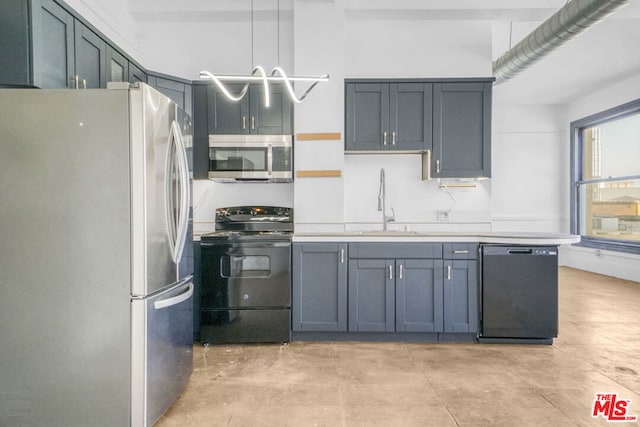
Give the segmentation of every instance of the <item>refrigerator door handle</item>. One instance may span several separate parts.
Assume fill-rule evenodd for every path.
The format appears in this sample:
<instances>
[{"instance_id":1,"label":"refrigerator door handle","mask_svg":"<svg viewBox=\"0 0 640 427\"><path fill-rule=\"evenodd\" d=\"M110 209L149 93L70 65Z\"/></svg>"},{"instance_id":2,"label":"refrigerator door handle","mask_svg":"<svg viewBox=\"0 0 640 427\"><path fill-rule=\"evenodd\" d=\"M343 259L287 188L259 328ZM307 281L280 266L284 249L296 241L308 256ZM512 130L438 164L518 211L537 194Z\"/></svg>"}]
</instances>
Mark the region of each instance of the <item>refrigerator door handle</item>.
<instances>
[{"instance_id":1,"label":"refrigerator door handle","mask_svg":"<svg viewBox=\"0 0 640 427\"><path fill-rule=\"evenodd\" d=\"M190 198L190 190L189 182L190 182L188 161L185 144L178 123L174 120L172 123L172 132L176 143L176 147L180 176L180 193L181 197L180 204L180 212L176 240L176 246L175 263L179 262L186 244L186 240L188 229Z\"/></svg>"},{"instance_id":2,"label":"refrigerator door handle","mask_svg":"<svg viewBox=\"0 0 640 427\"><path fill-rule=\"evenodd\" d=\"M192 282L189 282L188 287L186 291L178 295L165 299L154 302L154 309L158 310L173 306L185 301L190 298L193 294L194 290L194 286Z\"/></svg>"},{"instance_id":3,"label":"refrigerator door handle","mask_svg":"<svg viewBox=\"0 0 640 427\"><path fill-rule=\"evenodd\" d=\"M169 145L167 161L166 188L167 217L169 240L172 258L175 263L179 262L185 245L188 225L190 197L189 190L189 175L187 155L182 136L177 122L175 120L171 122L169 137ZM177 204L174 197L173 178L174 168L177 169L177 187L175 190L179 195L179 200ZM177 214L173 214L175 208Z\"/></svg>"}]
</instances>

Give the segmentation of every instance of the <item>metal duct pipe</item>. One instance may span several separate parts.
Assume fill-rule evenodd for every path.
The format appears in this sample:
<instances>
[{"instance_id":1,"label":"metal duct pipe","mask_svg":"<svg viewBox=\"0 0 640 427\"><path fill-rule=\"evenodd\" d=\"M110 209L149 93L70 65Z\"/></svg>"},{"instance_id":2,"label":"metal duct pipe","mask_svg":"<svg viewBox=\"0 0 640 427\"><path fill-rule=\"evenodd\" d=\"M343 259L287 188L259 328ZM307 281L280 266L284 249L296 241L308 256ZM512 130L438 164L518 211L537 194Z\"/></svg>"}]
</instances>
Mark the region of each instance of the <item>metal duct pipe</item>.
<instances>
[{"instance_id":1,"label":"metal duct pipe","mask_svg":"<svg viewBox=\"0 0 640 427\"><path fill-rule=\"evenodd\" d=\"M628 4L631 0L572 0L554 14L516 45L505 53L493 63L493 75L496 79L495 85L512 78L557 48L561 46L620 8Z\"/></svg>"}]
</instances>

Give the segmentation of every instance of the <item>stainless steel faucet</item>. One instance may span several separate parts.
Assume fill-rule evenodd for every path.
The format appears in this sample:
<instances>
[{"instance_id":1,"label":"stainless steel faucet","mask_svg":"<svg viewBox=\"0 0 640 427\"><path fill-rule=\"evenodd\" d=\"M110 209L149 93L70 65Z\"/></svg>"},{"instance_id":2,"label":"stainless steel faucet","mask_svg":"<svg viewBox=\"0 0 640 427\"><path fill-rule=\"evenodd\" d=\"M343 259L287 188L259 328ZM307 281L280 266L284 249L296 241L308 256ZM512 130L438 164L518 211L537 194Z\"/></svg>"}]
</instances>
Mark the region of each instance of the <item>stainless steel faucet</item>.
<instances>
[{"instance_id":1,"label":"stainless steel faucet","mask_svg":"<svg viewBox=\"0 0 640 427\"><path fill-rule=\"evenodd\" d=\"M380 173L380 185L378 197L378 206L377 210L382 212L383 228L384 231L387 231L388 222L392 222L395 221L395 212L392 206L390 208L392 212L391 216L386 216L386 193L385 172L384 168L381 168Z\"/></svg>"}]
</instances>

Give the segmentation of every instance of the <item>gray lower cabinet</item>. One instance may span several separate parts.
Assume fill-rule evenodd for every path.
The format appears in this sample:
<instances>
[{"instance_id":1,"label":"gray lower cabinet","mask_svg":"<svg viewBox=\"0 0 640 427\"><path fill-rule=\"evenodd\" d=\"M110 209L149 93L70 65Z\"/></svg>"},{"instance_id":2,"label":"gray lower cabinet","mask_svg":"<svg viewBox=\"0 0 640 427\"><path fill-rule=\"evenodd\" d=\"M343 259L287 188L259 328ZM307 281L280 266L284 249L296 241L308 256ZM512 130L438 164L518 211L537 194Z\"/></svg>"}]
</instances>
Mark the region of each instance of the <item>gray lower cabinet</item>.
<instances>
[{"instance_id":1,"label":"gray lower cabinet","mask_svg":"<svg viewBox=\"0 0 640 427\"><path fill-rule=\"evenodd\" d=\"M444 249L443 276L444 332L461 333L474 333L478 331L478 323L479 319L478 310L478 244L472 243L444 243Z\"/></svg>"},{"instance_id":2,"label":"gray lower cabinet","mask_svg":"<svg viewBox=\"0 0 640 427\"><path fill-rule=\"evenodd\" d=\"M345 150L350 151L419 151L432 149L432 84L421 82L390 83L380 82L347 82L345 86L346 131Z\"/></svg>"},{"instance_id":3,"label":"gray lower cabinet","mask_svg":"<svg viewBox=\"0 0 640 427\"><path fill-rule=\"evenodd\" d=\"M462 178L491 177L491 82L450 82L450 83L434 83L433 162L432 171L436 171L434 176L442 178Z\"/></svg>"},{"instance_id":4,"label":"gray lower cabinet","mask_svg":"<svg viewBox=\"0 0 640 427\"><path fill-rule=\"evenodd\" d=\"M475 333L478 329L478 243L349 243L294 243L292 247L292 327L294 332L438 333Z\"/></svg>"},{"instance_id":5,"label":"gray lower cabinet","mask_svg":"<svg viewBox=\"0 0 640 427\"><path fill-rule=\"evenodd\" d=\"M442 260L424 259L351 259L349 263L349 331L365 332L439 332L443 330Z\"/></svg>"},{"instance_id":6,"label":"gray lower cabinet","mask_svg":"<svg viewBox=\"0 0 640 427\"><path fill-rule=\"evenodd\" d=\"M341 243L293 243L292 249L292 331L334 332L347 331L347 264L346 259L347 244Z\"/></svg>"},{"instance_id":7,"label":"gray lower cabinet","mask_svg":"<svg viewBox=\"0 0 640 427\"><path fill-rule=\"evenodd\" d=\"M395 264L394 260L376 259L350 259L349 264L349 281L348 286L349 292L349 331L366 332L395 332L395 283L393 275Z\"/></svg>"},{"instance_id":8,"label":"gray lower cabinet","mask_svg":"<svg viewBox=\"0 0 640 427\"><path fill-rule=\"evenodd\" d=\"M443 301L442 260L424 259L405 259L396 261L396 268L395 305L396 325L395 330L399 332L436 332L443 331Z\"/></svg>"}]
</instances>

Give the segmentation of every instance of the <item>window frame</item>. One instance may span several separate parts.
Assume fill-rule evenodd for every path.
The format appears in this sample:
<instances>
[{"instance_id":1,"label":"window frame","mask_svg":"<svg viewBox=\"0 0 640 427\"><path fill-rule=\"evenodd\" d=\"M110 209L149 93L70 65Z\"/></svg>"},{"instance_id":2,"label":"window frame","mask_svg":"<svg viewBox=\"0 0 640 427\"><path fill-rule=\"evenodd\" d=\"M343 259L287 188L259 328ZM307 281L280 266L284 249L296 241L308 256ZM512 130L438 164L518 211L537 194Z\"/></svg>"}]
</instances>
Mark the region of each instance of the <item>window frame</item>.
<instances>
[{"instance_id":1,"label":"window frame","mask_svg":"<svg viewBox=\"0 0 640 427\"><path fill-rule=\"evenodd\" d=\"M605 182L607 179L586 180L582 179L583 169L582 130L588 128L636 114L640 114L640 98L626 103L586 117L570 123L570 196L571 200L570 209L570 229L573 234L580 235L580 221L579 185L591 182ZM575 245L599 249L629 253L640 254L640 242L625 241L581 235L581 241ZM640 175L635 175L628 177L618 177L610 181L615 181L621 178L630 178L639 179Z\"/></svg>"}]
</instances>

